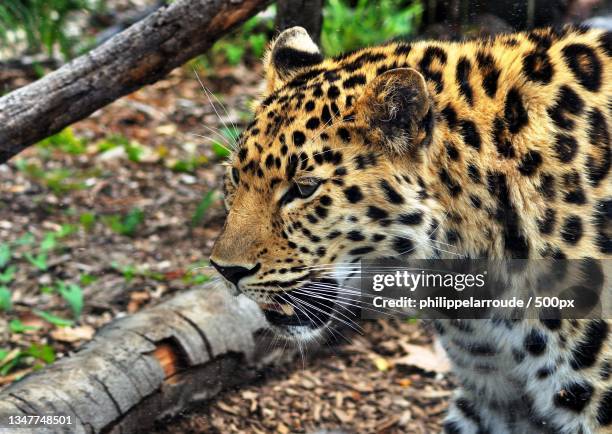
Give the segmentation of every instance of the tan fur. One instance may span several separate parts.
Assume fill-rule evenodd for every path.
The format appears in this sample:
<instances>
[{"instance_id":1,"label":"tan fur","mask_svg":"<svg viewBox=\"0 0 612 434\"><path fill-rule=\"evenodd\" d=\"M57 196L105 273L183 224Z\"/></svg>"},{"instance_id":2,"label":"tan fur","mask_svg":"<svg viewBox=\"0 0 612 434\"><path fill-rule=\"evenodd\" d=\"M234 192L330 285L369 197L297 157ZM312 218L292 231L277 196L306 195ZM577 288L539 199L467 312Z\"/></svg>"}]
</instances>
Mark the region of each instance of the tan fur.
<instances>
[{"instance_id":1,"label":"tan fur","mask_svg":"<svg viewBox=\"0 0 612 434\"><path fill-rule=\"evenodd\" d=\"M543 30L464 42L421 41L410 44L397 43L367 48L305 67L278 71L268 54L267 91L255 113L255 120L242 136L225 183L229 215L223 231L213 250L212 259L223 266L261 267L254 275L240 279L239 290L265 305L321 276L311 267L349 264L364 258L405 255L415 257L522 257L609 258L611 186L609 165L612 125L612 83L611 36L600 31L566 28L561 31ZM596 419L606 412L598 406L612 390L611 381L600 372L612 358L612 332L606 334L596 363L579 374L595 388L581 419L555 413L569 434L580 427L586 433L611 433L612 425L600 426ZM566 354L584 338L589 322L565 323L554 336L563 336L557 350ZM269 52L283 48L313 52L300 30L280 36ZM309 197L289 197L296 183L305 178L322 180L319 189ZM509 342L541 324L528 321L504 337ZM551 381L538 400L550 399L560 385ZM397 111L399 100L410 112ZM377 118L378 113L388 113L388 119Z\"/></svg>"}]
</instances>

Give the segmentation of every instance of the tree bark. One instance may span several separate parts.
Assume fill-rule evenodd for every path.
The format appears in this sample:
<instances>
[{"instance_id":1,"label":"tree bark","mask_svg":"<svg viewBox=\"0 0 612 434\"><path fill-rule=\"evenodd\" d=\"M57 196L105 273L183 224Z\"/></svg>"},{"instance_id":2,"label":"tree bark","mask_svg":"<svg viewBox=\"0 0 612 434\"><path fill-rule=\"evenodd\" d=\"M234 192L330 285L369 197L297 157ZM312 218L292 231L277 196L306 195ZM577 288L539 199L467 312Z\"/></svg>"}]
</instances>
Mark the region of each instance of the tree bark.
<instances>
[{"instance_id":1,"label":"tree bark","mask_svg":"<svg viewBox=\"0 0 612 434\"><path fill-rule=\"evenodd\" d=\"M33 83L0 98L0 164L30 145L87 116L110 102L143 86L157 81L178 66L197 55L206 51L218 38L268 5L272 0L176 0L112 38L102 45Z\"/></svg>"},{"instance_id":2,"label":"tree bark","mask_svg":"<svg viewBox=\"0 0 612 434\"><path fill-rule=\"evenodd\" d=\"M253 378L259 369L281 361L291 356L292 351L275 350L262 332L266 321L256 304L243 296L233 297L213 282L203 288L191 290L153 308L112 322L98 332L94 339L72 355L28 376L0 392L0 432L9 427L9 416L26 416L59 415L70 416L73 425L38 427L22 432L69 433L127 433L148 432L156 421L175 415L196 403L213 397L221 390Z\"/></svg>"},{"instance_id":3,"label":"tree bark","mask_svg":"<svg viewBox=\"0 0 612 434\"><path fill-rule=\"evenodd\" d=\"M276 28L281 31L294 26L300 26L305 28L311 37L317 44L319 43L322 24L322 10L323 0L277 0Z\"/></svg>"}]
</instances>

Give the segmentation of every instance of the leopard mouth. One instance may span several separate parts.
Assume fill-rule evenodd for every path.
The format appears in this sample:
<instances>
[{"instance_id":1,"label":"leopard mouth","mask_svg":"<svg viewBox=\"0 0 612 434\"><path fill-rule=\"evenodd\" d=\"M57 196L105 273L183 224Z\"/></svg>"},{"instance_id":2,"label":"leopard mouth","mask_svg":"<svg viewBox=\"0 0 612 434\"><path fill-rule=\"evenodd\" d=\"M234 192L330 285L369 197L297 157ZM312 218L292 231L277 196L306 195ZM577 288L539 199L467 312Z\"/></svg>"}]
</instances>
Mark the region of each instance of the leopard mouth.
<instances>
[{"instance_id":1,"label":"leopard mouth","mask_svg":"<svg viewBox=\"0 0 612 434\"><path fill-rule=\"evenodd\" d=\"M277 328L284 329L295 327L305 327L314 330L323 328L328 325L332 318L334 312L336 293L327 292L324 297L314 294L308 292L310 283L301 287L286 291L281 294L274 296L271 302L259 304L269 324Z\"/></svg>"}]
</instances>

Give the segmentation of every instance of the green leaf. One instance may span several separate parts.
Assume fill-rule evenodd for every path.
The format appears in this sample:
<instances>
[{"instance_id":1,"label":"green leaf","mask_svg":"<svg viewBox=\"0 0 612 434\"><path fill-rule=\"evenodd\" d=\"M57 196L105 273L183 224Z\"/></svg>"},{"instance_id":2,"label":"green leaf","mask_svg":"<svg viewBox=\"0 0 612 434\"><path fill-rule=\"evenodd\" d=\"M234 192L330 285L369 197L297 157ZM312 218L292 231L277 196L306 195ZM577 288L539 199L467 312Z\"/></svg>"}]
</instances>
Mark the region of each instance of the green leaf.
<instances>
[{"instance_id":1,"label":"green leaf","mask_svg":"<svg viewBox=\"0 0 612 434\"><path fill-rule=\"evenodd\" d=\"M144 150L138 143L134 142L131 142L124 146L124 148L129 160L133 162L139 162L144 151Z\"/></svg>"},{"instance_id":2,"label":"green leaf","mask_svg":"<svg viewBox=\"0 0 612 434\"><path fill-rule=\"evenodd\" d=\"M26 350L26 354L35 358L43 361L48 364L55 361L56 357L54 349L49 345L33 344Z\"/></svg>"},{"instance_id":3,"label":"green leaf","mask_svg":"<svg viewBox=\"0 0 612 434\"><path fill-rule=\"evenodd\" d=\"M43 252L39 253L38 255L34 256L28 252L27 251L24 255L24 256L34 267L42 271L46 271L48 267L47 262L47 254Z\"/></svg>"},{"instance_id":4,"label":"green leaf","mask_svg":"<svg viewBox=\"0 0 612 434\"><path fill-rule=\"evenodd\" d=\"M209 190L204 196L197 206L193 217L192 218L192 225L195 226L199 225L202 221L208 208L212 205L215 199L216 194L216 190Z\"/></svg>"},{"instance_id":5,"label":"green leaf","mask_svg":"<svg viewBox=\"0 0 612 434\"><path fill-rule=\"evenodd\" d=\"M264 55L266 46L268 41L266 35L262 33L257 33L255 34L251 34L248 39L250 47L254 57L260 58Z\"/></svg>"},{"instance_id":6,"label":"green leaf","mask_svg":"<svg viewBox=\"0 0 612 434\"><path fill-rule=\"evenodd\" d=\"M4 364L0 363L1 368L0 369L0 376L5 376L10 372L20 363L22 359L25 355L25 353L21 352L20 353L16 355L13 359L5 363Z\"/></svg>"},{"instance_id":7,"label":"green leaf","mask_svg":"<svg viewBox=\"0 0 612 434\"><path fill-rule=\"evenodd\" d=\"M212 145L212 149L215 155L220 158L226 158L230 156L231 155L231 151L224 145L218 142L213 142Z\"/></svg>"},{"instance_id":8,"label":"green leaf","mask_svg":"<svg viewBox=\"0 0 612 434\"><path fill-rule=\"evenodd\" d=\"M88 212L81 214L79 218L80 223L86 231L90 231L93 227L95 223L96 219L96 215L92 213L86 213Z\"/></svg>"},{"instance_id":9,"label":"green leaf","mask_svg":"<svg viewBox=\"0 0 612 434\"><path fill-rule=\"evenodd\" d=\"M183 279L186 284L193 285L197 285L202 284L210 280L211 278L210 276L203 274L198 274L188 273Z\"/></svg>"},{"instance_id":10,"label":"green leaf","mask_svg":"<svg viewBox=\"0 0 612 434\"><path fill-rule=\"evenodd\" d=\"M12 306L12 302L11 299L12 295L10 291L7 287L3 286L0 286L0 311L6 311L10 310Z\"/></svg>"},{"instance_id":11,"label":"green leaf","mask_svg":"<svg viewBox=\"0 0 612 434\"><path fill-rule=\"evenodd\" d=\"M239 45L227 44L225 47L225 55L229 64L234 66L239 64L243 57L245 52L245 48Z\"/></svg>"},{"instance_id":12,"label":"green leaf","mask_svg":"<svg viewBox=\"0 0 612 434\"><path fill-rule=\"evenodd\" d=\"M19 245L20 246L25 246L30 245L34 242L35 238L33 234L28 232L18 239L17 239L15 244Z\"/></svg>"},{"instance_id":13,"label":"green leaf","mask_svg":"<svg viewBox=\"0 0 612 434\"><path fill-rule=\"evenodd\" d=\"M54 292L54 288L51 286L45 285L47 286L42 286L40 289L41 293L46 294L50 294Z\"/></svg>"},{"instance_id":14,"label":"green leaf","mask_svg":"<svg viewBox=\"0 0 612 434\"><path fill-rule=\"evenodd\" d=\"M39 329L41 327L35 326L27 326L17 319L14 319L9 322L9 328L12 333L22 333L26 331L30 331Z\"/></svg>"},{"instance_id":15,"label":"green leaf","mask_svg":"<svg viewBox=\"0 0 612 434\"><path fill-rule=\"evenodd\" d=\"M14 275L17 268L15 265L11 265L6 268L3 272L0 272L0 283L6 284L9 283L14 279Z\"/></svg>"},{"instance_id":16,"label":"green leaf","mask_svg":"<svg viewBox=\"0 0 612 434\"><path fill-rule=\"evenodd\" d=\"M74 321L62 318L45 311L34 309L33 313L41 318L46 321L54 325L61 327L68 327L74 325Z\"/></svg>"},{"instance_id":17,"label":"green leaf","mask_svg":"<svg viewBox=\"0 0 612 434\"><path fill-rule=\"evenodd\" d=\"M114 264L114 268L115 268L121 272L123 276L127 283L128 283L133 280L137 273L137 269L132 265L128 265L123 267L118 265L119 264Z\"/></svg>"},{"instance_id":18,"label":"green leaf","mask_svg":"<svg viewBox=\"0 0 612 434\"><path fill-rule=\"evenodd\" d=\"M117 215L103 216L103 222L115 232L122 235L131 236L135 235L137 229L144 220L144 212L138 208L134 208L128 212L128 214L124 217Z\"/></svg>"},{"instance_id":19,"label":"green leaf","mask_svg":"<svg viewBox=\"0 0 612 434\"><path fill-rule=\"evenodd\" d=\"M0 364L4 358L5 359L8 356L9 352L9 351L4 349L0 349Z\"/></svg>"},{"instance_id":20,"label":"green leaf","mask_svg":"<svg viewBox=\"0 0 612 434\"><path fill-rule=\"evenodd\" d=\"M123 222L123 229L122 234L131 236L134 235L138 226L144 221L144 212L138 208L134 208L128 213Z\"/></svg>"},{"instance_id":21,"label":"green leaf","mask_svg":"<svg viewBox=\"0 0 612 434\"><path fill-rule=\"evenodd\" d=\"M10 247L8 243L1 243L0 246L0 268L2 268L7 265L11 258L11 251Z\"/></svg>"},{"instance_id":22,"label":"green leaf","mask_svg":"<svg viewBox=\"0 0 612 434\"><path fill-rule=\"evenodd\" d=\"M41 252L47 252L54 249L56 246L56 237L55 233L50 232L46 232L44 236L43 240L41 243L40 248Z\"/></svg>"},{"instance_id":23,"label":"green leaf","mask_svg":"<svg viewBox=\"0 0 612 434\"><path fill-rule=\"evenodd\" d=\"M80 155L86 152L85 142L86 141L76 138L71 128L67 128L62 131L39 142L37 146L44 148L58 149L58 150L75 155Z\"/></svg>"},{"instance_id":24,"label":"green leaf","mask_svg":"<svg viewBox=\"0 0 612 434\"><path fill-rule=\"evenodd\" d=\"M63 238L68 236L76 232L77 231L77 227L73 225L69 224L62 224L60 228L55 234L58 238Z\"/></svg>"},{"instance_id":25,"label":"green leaf","mask_svg":"<svg viewBox=\"0 0 612 434\"><path fill-rule=\"evenodd\" d=\"M230 142L230 143L234 143L239 136L240 132L236 127L232 126L230 127L225 127L221 128L221 131L222 135L226 137Z\"/></svg>"},{"instance_id":26,"label":"green leaf","mask_svg":"<svg viewBox=\"0 0 612 434\"><path fill-rule=\"evenodd\" d=\"M86 286L87 286L93 283L98 280L98 277L88 274L84 274L82 275L81 275L79 280L80 280L81 285Z\"/></svg>"},{"instance_id":27,"label":"green leaf","mask_svg":"<svg viewBox=\"0 0 612 434\"><path fill-rule=\"evenodd\" d=\"M78 318L81 314L83 307L83 296L82 289L78 285L74 284L69 284L67 285L63 282L57 282L57 288L59 293L69 305L73 313L75 318Z\"/></svg>"}]
</instances>

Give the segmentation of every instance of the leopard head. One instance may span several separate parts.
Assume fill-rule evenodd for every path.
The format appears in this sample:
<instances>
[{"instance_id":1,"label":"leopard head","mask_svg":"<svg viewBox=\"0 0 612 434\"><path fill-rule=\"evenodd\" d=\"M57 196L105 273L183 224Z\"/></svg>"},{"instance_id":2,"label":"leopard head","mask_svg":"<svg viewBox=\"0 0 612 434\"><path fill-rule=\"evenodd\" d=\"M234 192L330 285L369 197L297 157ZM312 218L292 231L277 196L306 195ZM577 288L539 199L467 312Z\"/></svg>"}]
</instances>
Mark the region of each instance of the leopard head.
<instances>
[{"instance_id":1,"label":"leopard head","mask_svg":"<svg viewBox=\"0 0 612 434\"><path fill-rule=\"evenodd\" d=\"M285 31L272 43L266 58L267 91L255 109L254 120L238 140L238 148L231 158L224 183L228 213L224 227L213 248L211 261L230 286L259 303L272 327L281 335L303 338L314 336L335 316L342 317L351 299L358 298L359 289L347 286L348 279L359 273L359 262L366 258L409 256L432 257L435 253L429 238L437 223L432 211L433 202L420 175L427 163L427 148L434 134L434 119L429 91L422 75L414 69L398 68L379 74L370 60L376 53L364 51L333 59L324 59L316 45L303 28L295 27Z\"/></svg>"}]
</instances>

